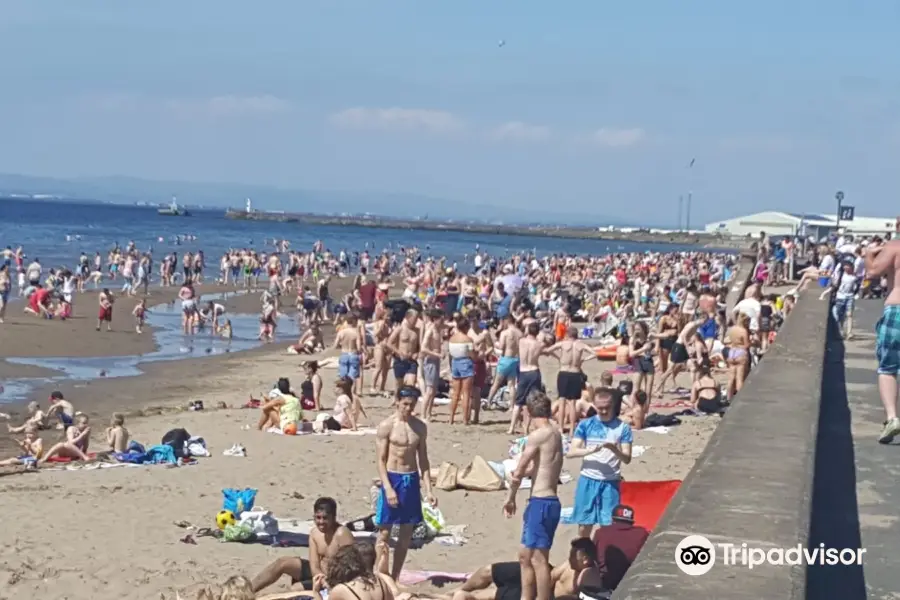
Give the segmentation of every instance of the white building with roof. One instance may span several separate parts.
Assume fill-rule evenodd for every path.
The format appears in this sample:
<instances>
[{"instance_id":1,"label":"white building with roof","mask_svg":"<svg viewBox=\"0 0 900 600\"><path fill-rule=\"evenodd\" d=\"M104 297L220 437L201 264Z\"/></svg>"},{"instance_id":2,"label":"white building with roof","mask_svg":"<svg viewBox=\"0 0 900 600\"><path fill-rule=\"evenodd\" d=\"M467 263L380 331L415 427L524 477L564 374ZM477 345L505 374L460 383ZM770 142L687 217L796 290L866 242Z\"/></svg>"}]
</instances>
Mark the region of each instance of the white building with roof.
<instances>
[{"instance_id":1,"label":"white building with roof","mask_svg":"<svg viewBox=\"0 0 900 600\"><path fill-rule=\"evenodd\" d=\"M775 211L767 211L710 223L705 226L705 232L730 236L743 237L747 236L758 237L762 231L772 237L805 235L820 239L836 231L837 227L836 214L804 214ZM840 221L840 232L858 235L880 235L897 232L900 218L885 218L854 216L853 221Z\"/></svg>"}]
</instances>

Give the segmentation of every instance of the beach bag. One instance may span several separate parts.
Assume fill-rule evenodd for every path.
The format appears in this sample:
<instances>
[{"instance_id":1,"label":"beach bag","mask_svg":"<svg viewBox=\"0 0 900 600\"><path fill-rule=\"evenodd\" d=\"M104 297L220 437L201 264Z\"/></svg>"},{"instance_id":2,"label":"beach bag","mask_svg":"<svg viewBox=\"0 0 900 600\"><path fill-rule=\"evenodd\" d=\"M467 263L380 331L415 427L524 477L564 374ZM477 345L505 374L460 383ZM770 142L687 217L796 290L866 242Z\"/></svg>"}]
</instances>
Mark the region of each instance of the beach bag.
<instances>
[{"instance_id":1,"label":"beach bag","mask_svg":"<svg viewBox=\"0 0 900 600\"><path fill-rule=\"evenodd\" d=\"M190 440L191 436L184 428L169 430L162 438L161 443L162 444L171 446L177 459L186 457L186 443Z\"/></svg>"},{"instance_id":2,"label":"beach bag","mask_svg":"<svg viewBox=\"0 0 900 600\"><path fill-rule=\"evenodd\" d=\"M457 489L457 480L459 468L456 464L449 462L444 462L441 465L436 478L435 487L444 491L452 491Z\"/></svg>"},{"instance_id":3,"label":"beach bag","mask_svg":"<svg viewBox=\"0 0 900 600\"><path fill-rule=\"evenodd\" d=\"M231 512L235 515L241 515L245 512L252 511L257 493L257 489L247 488L240 490L232 488L227 488L222 490L224 498L223 509Z\"/></svg>"},{"instance_id":4,"label":"beach bag","mask_svg":"<svg viewBox=\"0 0 900 600\"><path fill-rule=\"evenodd\" d=\"M274 536L278 535L279 531L278 521L273 516L271 512L261 507L257 507L252 510L246 511L241 514L239 524L243 526L247 526L254 534L262 534L270 536Z\"/></svg>"},{"instance_id":5,"label":"beach bag","mask_svg":"<svg viewBox=\"0 0 900 600\"><path fill-rule=\"evenodd\" d=\"M459 488L472 491L497 491L504 488L504 482L491 467L483 457L475 455L471 463L460 472L457 477L457 484Z\"/></svg>"},{"instance_id":6,"label":"beach bag","mask_svg":"<svg viewBox=\"0 0 900 600\"><path fill-rule=\"evenodd\" d=\"M445 520L439 508L434 507L427 503L423 502L422 507L423 520L429 537L434 537L441 533L446 526Z\"/></svg>"},{"instance_id":7,"label":"beach bag","mask_svg":"<svg viewBox=\"0 0 900 600\"><path fill-rule=\"evenodd\" d=\"M254 538L254 533L247 525L234 524L236 525L227 525L223 531L222 541L229 542L246 542Z\"/></svg>"}]
</instances>

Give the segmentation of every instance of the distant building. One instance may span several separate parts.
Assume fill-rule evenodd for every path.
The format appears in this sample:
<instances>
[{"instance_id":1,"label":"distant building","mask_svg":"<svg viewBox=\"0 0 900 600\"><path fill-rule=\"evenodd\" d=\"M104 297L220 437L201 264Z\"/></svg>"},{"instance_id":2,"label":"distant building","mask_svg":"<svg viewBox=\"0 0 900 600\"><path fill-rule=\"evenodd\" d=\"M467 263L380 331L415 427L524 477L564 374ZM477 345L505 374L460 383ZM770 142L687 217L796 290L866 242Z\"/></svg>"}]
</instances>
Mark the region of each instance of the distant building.
<instances>
[{"instance_id":1,"label":"distant building","mask_svg":"<svg viewBox=\"0 0 900 600\"><path fill-rule=\"evenodd\" d=\"M835 232L837 228L836 214L803 214L774 211L767 211L706 224L705 229L706 233L717 233L722 235L742 237L747 236L758 237L761 231L770 236L793 236L804 235L820 239ZM840 221L840 232L861 235L883 235L889 232L897 232L900 218L883 218L855 216L852 221Z\"/></svg>"}]
</instances>

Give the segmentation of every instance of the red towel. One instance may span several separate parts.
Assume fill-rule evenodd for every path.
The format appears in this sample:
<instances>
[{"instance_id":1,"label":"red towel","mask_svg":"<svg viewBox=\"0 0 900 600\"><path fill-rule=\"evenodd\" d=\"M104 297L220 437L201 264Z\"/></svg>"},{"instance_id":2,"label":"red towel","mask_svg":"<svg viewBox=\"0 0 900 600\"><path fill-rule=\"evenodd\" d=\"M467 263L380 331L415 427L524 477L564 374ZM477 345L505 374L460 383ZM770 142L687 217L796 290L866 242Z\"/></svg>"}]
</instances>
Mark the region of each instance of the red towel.
<instances>
[{"instance_id":1,"label":"red towel","mask_svg":"<svg viewBox=\"0 0 900 600\"><path fill-rule=\"evenodd\" d=\"M74 459L67 457L55 456L48 459L47 462L54 463L68 463L73 462ZM95 453L88 453L88 458L95 458L97 454Z\"/></svg>"},{"instance_id":2,"label":"red towel","mask_svg":"<svg viewBox=\"0 0 900 600\"><path fill-rule=\"evenodd\" d=\"M648 531L652 531L680 486L681 480L668 480L666 481L623 481L620 488L620 503L629 506L635 510L635 524L645 527Z\"/></svg>"}]
</instances>

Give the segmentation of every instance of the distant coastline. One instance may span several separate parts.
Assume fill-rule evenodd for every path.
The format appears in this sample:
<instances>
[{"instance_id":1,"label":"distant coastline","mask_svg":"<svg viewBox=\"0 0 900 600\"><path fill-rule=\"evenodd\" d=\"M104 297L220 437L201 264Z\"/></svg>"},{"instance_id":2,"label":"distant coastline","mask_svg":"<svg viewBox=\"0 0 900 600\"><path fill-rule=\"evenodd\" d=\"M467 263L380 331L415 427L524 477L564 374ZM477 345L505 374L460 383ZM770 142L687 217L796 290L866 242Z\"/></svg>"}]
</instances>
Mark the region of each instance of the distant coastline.
<instances>
[{"instance_id":1,"label":"distant coastline","mask_svg":"<svg viewBox=\"0 0 900 600\"><path fill-rule=\"evenodd\" d=\"M737 250L746 247L747 241L714 234L695 232L655 232L651 230L630 228L626 230L601 230L595 227L524 225L502 225L431 220L391 218L378 216L338 216L309 213L289 213L228 209L225 215L229 220L268 221L309 225L363 227L384 229L438 231L495 235L532 236L552 238L675 244Z\"/></svg>"}]
</instances>

